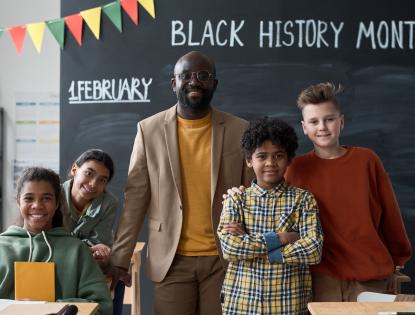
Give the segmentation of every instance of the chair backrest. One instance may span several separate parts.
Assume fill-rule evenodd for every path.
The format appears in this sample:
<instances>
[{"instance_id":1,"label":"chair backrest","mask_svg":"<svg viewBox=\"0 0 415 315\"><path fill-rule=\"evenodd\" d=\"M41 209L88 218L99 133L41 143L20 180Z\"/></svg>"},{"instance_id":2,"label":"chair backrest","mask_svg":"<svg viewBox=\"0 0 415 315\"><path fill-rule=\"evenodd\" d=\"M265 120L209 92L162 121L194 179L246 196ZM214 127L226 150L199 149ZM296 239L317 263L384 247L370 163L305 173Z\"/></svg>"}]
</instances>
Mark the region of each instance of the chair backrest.
<instances>
[{"instance_id":1,"label":"chair backrest","mask_svg":"<svg viewBox=\"0 0 415 315\"><path fill-rule=\"evenodd\" d=\"M387 294L372 292L364 291L366 292L361 292L357 297L357 302L392 302L396 299L396 295L391 294Z\"/></svg>"},{"instance_id":2,"label":"chair backrest","mask_svg":"<svg viewBox=\"0 0 415 315\"><path fill-rule=\"evenodd\" d=\"M404 274L399 271L395 271L395 280L396 284L395 285L395 294L400 294L401 292L401 283L408 282L412 281L410 280L412 279L408 276Z\"/></svg>"}]
</instances>

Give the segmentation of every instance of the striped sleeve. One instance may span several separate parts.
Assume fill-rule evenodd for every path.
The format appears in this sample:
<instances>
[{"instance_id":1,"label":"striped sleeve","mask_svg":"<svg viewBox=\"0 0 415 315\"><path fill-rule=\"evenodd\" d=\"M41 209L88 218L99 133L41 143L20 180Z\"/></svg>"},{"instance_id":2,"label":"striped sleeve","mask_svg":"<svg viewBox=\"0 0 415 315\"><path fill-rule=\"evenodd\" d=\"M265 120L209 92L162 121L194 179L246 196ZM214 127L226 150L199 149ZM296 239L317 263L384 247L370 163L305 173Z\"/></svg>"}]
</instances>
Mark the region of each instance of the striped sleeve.
<instances>
[{"instance_id":1,"label":"striped sleeve","mask_svg":"<svg viewBox=\"0 0 415 315\"><path fill-rule=\"evenodd\" d=\"M319 263L321 259L323 238L323 234L319 218L319 212L316 200L311 193L304 191L303 193L301 202L298 208L300 212L299 223L299 229L300 239L292 244L288 244L281 249L282 257L284 263L292 264L301 263L311 265Z\"/></svg>"},{"instance_id":2,"label":"striped sleeve","mask_svg":"<svg viewBox=\"0 0 415 315\"><path fill-rule=\"evenodd\" d=\"M243 199L247 195L243 194L230 197L225 200L217 232L220 240L224 259L231 261L244 260L248 260L260 257L265 257L268 253L268 249L265 237L265 235L261 233L257 233L238 235L232 235L224 231L223 230L224 225L231 223L238 223L243 224Z\"/></svg>"}]
</instances>

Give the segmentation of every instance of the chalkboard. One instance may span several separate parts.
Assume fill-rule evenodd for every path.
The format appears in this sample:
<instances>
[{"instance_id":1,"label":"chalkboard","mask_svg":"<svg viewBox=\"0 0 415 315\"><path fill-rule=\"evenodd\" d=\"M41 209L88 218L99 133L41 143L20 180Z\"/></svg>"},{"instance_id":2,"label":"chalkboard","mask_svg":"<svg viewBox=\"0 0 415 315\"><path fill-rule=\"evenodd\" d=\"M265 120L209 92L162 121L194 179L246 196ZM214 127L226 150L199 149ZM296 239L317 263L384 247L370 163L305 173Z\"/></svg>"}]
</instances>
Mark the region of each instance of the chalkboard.
<instances>
[{"instance_id":1,"label":"chalkboard","mask_svg":"<svg viewBox=\"0 0 415 315\"><path fill-rule=\"evenodd\" d=\"M295 125L300 137L300 153L311 149L309 142L302 134L300 127L300 115L295 105L297 95L305 86L324 81L331 81L345 85L345 91L340 98L346 117L346 124L341 143L370 147L379 154L390 176L400 204L407 229L413 244L415 244L415 196L413 186L415 171L415 63L414 37L415 21L415 1L359 1L355 0L327 1L302 0L296 1L268 0L264 1L224 0L155 0L156 16L155 20L140 6L138 27L123 13L123 32L119 33L106 16L102 16L100 41L96 40L89 29L84 25L83 44L80 48L71 35L67 34L65 47L61 55L61 140L60 163L63 176L75 157L87 148L98 147L108 151L115 159L116 173L110 187L121 200L137 122L174 104L175 98L170 85L174 63L182 55L191 50L199 50L209 55L216 61L219 84L213 102L219 109L233 113L249 120L261 116L278 116ZM106 4L111 1L61 0L62 17L93 7ZM151 295L148 282L143 282L144 314L150 314ZM415 268L412 260L405 271L415 279ZM415 291L415 284L411 283L403 289Z\"/></svg>"}]
</instances>

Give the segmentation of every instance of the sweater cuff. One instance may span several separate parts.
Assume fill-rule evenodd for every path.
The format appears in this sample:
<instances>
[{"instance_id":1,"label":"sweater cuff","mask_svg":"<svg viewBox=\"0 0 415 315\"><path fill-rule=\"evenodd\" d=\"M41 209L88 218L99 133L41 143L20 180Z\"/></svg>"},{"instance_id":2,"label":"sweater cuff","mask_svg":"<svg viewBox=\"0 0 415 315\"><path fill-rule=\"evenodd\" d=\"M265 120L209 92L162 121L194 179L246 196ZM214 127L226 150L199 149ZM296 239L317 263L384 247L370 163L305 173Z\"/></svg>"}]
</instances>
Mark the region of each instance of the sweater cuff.
<instances>
[{"instance_id":1,"label":"sweater cuff","mask_svg":"<svg viewBox=\"0 0 415 315\"><path fill-rule=\"evenodd\" d=\"M282 253L280 248L278 248L271 251L268 254L270 264L271 263L282 263L283 261Z\"/></svg>"},{"instance_id":2,"label":"sweater cuff","mask_svg":"<svg viewBox=\"0 0 415 315\"><path fill-rule=\"evenodd\" d=\"M281 247L281 244L280 239L278 234L274 232L268 232L264 234L265 238L265 239L268 252L270 252L273 250Z\"/></svg>"}]
</instances>

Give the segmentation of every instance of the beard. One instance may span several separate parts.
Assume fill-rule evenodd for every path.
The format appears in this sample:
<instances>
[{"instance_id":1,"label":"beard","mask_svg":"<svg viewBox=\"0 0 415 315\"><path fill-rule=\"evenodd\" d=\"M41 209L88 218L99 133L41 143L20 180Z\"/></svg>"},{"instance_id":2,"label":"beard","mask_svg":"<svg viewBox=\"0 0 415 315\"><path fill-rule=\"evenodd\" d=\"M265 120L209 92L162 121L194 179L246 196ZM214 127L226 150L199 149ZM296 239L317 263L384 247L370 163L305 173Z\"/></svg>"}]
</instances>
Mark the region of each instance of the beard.
<instances>
[{"instance_id":1,"label":"beard","mask_svg":"<svg viewBox=\"0 0 415 315\"><path fill-rule=\"evenodd\" d=\"M187 94L186 90L182 89L177 93L178 100L180 104L184 105L184 106L194 110L199 110L208 108L213 97L213 90L200 89L203 95L201 98L193 99L187 96Z\"/></svg>"}]
</instances>

